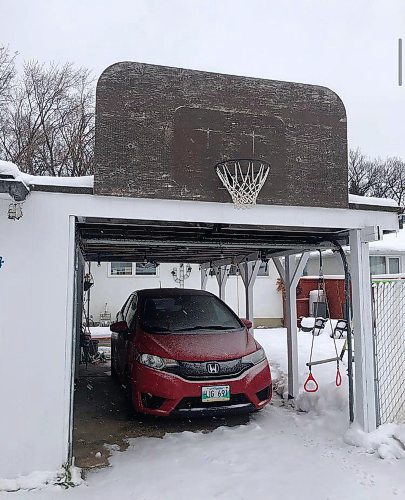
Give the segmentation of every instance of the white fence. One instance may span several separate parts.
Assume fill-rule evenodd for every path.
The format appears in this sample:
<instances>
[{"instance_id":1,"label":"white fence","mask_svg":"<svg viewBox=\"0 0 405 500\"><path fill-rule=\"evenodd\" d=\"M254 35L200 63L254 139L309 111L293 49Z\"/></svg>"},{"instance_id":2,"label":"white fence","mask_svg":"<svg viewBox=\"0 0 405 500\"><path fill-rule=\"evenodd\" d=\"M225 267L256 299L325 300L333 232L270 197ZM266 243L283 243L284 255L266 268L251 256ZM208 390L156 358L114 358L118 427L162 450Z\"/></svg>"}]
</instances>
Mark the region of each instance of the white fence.
<instances>
[{"instance_id":1,"label":"white fence","mask_svg":"<svg viewBox=\"0 0 405 500\"><path fill-rule=\"evenodd\" d=\"M385 282L373 283L373 295L375 322L375 346L376 380L378 423L383 424L388 422L405 423L405 280L400 280Z\"/></svg>"}]
</instances>

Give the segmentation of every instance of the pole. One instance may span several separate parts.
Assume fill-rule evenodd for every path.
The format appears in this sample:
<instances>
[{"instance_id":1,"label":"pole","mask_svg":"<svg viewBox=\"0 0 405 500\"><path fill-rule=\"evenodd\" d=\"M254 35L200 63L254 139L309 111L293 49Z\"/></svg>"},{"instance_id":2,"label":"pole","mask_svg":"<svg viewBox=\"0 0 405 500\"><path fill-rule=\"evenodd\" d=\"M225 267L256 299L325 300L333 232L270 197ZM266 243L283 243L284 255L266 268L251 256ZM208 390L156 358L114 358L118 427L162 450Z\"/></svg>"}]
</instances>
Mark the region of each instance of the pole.
<instances>
[{"instance_id":1,"label":"pole","mask_svg":"<svg viewBox=\"0 0 405 500\"><path fill-rule=\"evenodd\" d=\"M90 325L90 293L91 287L90 287L87 292L87 314L86 323L88 329ZM88 273L90 276L91 272L91 262L89 262L88 265Z\"/></svg>"}]
</instances>

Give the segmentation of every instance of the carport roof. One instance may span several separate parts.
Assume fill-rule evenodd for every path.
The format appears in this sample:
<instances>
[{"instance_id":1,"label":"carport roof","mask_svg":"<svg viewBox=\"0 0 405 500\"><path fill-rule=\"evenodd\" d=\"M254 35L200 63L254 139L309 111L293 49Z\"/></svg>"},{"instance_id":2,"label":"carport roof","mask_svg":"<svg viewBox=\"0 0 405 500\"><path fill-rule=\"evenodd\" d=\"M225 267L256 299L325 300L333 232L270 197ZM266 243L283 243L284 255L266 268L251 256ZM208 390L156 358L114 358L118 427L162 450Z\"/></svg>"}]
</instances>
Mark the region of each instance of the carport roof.
<instances>
[{"instance_id":1,"label":"carport roof","mask_svg":"<svg viewBox=\"0 0 405 500\"><path fill-rule=\"evenodd\" d=\"M178 262L201 263L211 262L223 259L242 258L256 251L263 258L308 250L321 247L326 248L333 247L333 242L337 241L342 244L347 243L348 231L343 228L311 228L256 225L173 221L139 220L108 220L96 218L81 218L77 225L80 237L80 246L85 259L89 261L124 261L143 262L146 258L147 262Z\"/></svg>"}]
</instances>

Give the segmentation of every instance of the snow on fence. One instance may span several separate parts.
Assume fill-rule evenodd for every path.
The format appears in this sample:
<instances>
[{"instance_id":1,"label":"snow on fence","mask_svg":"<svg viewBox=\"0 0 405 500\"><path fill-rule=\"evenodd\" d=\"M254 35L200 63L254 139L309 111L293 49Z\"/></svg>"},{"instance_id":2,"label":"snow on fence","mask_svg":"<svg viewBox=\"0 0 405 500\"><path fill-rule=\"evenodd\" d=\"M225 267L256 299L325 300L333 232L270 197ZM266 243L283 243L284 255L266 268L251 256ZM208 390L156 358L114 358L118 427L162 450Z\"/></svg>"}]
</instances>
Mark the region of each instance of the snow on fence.
<instances>
[{"instance_id":1,"label":"snow on fence","mask_svg":"<svg viewBox=\"0 0 405 500\"><path fill-rule=\"evenodd\" d=\"M373 296L375 323L375 349L377 406L378 424L382 424L390 422L405 423L405 280L396 280L388 282L378 282L373 284Z\"/></svg>"}]
</instances>

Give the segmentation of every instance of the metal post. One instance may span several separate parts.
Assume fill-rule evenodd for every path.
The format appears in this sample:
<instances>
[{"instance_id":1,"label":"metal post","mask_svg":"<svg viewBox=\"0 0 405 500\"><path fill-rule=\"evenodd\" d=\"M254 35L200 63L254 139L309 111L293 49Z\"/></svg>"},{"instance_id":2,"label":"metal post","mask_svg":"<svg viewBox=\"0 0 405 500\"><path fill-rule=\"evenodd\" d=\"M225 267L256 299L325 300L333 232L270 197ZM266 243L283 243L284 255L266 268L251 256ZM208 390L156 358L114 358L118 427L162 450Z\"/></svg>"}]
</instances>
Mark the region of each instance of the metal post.
<instances>
[{"instance_id":1,"label":"metal post","mask_svg":"<svg viewBox=\"0 0 405 500\"><path fill-rule=\"evenodd\" d=\"M202 266L200 270L201 276L201 290L206 290L207 283L209 272L210 269L208 267L204 268Z\"/></svg>"},{"instance_id":2,"label":"metal post","mask_svg":"<svg viewBox=\"0 0 405 500\"><path fill-rule=\"evenodd\" d=\"M355 418L365 432L370 432L376 429L377 418L376 413L374 352L373 337L372 309L369 256L369 243L370 239L364 230L350 230L350 259L351 263L353 322L355 374Z\"/></svg>"},{"instance_id":3,"label":"metal post","mask_svg":"<svg viewBox=\"0 0 405 500\"><path fill-rule=\"evenodd\" d=\"M179 269L179 273L180 287L183 288L184 288L185 275L184 274L184 263L180 263Z\"/></svg>"},{"instance_id":4,"label":"metal post","mask_svg":"<svg viewBox=\"0 0 405 500\"><path fill-rule=\"evenodd\" d=\"M245 311L246 319L248 319L253 323L252 332L254 327L253 294L253 287L261 264L261 260L243 262L238 265L240 272L245 288Z\"/></svg>"},{"instance_id":5,"label":"metal post","mask_svg":"<svg viewBox=\"0 0 405 500\"><path fill-rule=\"evenodd\" d=\"M214 269L215 275L218 283L219 291L219 297L223 300L225 300L225 293L226 285L229 275L230 265L224 265L226 266L214 267Z\"/></svg>"}]
</instances>

